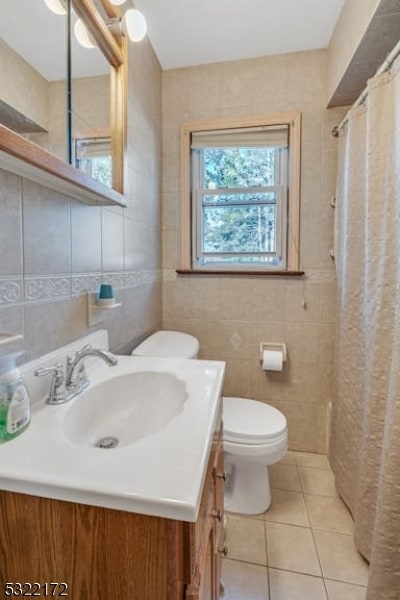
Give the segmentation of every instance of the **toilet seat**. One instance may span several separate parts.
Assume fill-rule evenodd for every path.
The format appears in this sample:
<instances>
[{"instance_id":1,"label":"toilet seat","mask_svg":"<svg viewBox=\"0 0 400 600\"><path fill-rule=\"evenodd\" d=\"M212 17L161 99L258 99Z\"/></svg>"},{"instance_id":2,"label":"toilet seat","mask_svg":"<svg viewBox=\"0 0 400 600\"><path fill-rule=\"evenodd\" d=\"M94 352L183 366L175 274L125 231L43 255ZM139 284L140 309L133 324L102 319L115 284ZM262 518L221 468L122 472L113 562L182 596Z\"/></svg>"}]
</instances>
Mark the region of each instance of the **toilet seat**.
<instances>
[{"instance_id":1,"label":"toilet seat","mask_svg":"<svg viewBox=\"0 0 400 600\"><path fill-rule=\"evenodd\" d=\"M196 358L199 350L199 342L194 336L185 333L173 331L160 330L148 337L130 353L134 356L149 356L175 358Z\"/></svg>"},{"instance_id":2,"label":"toilet seat","mask_svg":"<svg viewBox=\"0 0 400 600\"><path fill-rule=\"evenodd\" d=\"M243 398L227 397L223 397L223 406L224 441L236 444L242 444L247 446L258 445L269 445L277 443L286 438L287 433L287 424L285 416L277 409L262 402Z\"/></svg>"}]
</instances>

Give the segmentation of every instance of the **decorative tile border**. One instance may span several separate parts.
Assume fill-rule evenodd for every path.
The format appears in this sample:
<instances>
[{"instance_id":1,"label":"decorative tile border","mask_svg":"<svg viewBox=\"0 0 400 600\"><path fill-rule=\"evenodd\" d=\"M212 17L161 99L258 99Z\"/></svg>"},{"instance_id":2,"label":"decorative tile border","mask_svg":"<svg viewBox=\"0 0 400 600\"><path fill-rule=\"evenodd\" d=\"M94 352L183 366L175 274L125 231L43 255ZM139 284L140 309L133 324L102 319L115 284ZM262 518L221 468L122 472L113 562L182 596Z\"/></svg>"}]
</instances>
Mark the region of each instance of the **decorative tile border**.
<instances>
[{"instance_id":1,"label":"decorative tile border","mask_svg":"<svg viewBox=\"0 0 400 600\"><path fill-rule=\"evenodd\" d=\"M125 289L134 288L154 283L162 280L162 273L159 269L155 271L139 271L131 272L79 274L70 276L60 275L41 277L10 278L0 277L0 307L18 304L63 299L80 296L88 292L97 292L101 283L110 283L117 289Z\"/></svg>"},{"instance_id":2,"label":"decorative tile border","mask_svg":"<svg viewBox=\"0 0 400 600\"><path fill-rule=\"evenodd\" d=\"M72 276L72 296L79 296L88 292L97 292L101 283L110 283L117 290L133 288L161 281L162 275L162 271L129 271L125 273L91 273Z\"/></svg>"},{"instance_id":3,"label":"decorative tile border","mask_svg":"<svg viewBox=\"0 0 400 600\"><path fill-rule=\"evenodd\" d=\"M169 269L168 270L140 271L108 273L86 273L69 276L60 275L45 277L38 277L12 278L0 277L0 306L6 306L18 304L22 302L34 302L69 298L79 296L88 292L96 292L99 288L101 283L110 283L117 289L124 289L135 288L161 281L174 281L178 278L175 270ZM316 282L336 282L335 270L315 270L306 270L305 280Z\"/></svg>"},{"instance_id":4,"label":"decorative tile border","mask_svg":"<svg viewBox=\"0 0 400 600\"><path fill-rule=\"evenodd\" d=\"M126 288L134 287L138 287L149 284L154 283L161 280L161 271L140 271L136 272L126 273L125 286Z\"/></svg>"},{"instance_id":5,"label":"decorative tile border","mask_svg":"<svg viewBox=\"0 0 400 600\"><path fill-rule=\"evenodd\" d=\"M20 303L22 296L22 279L17 278L9 279L4 278L0 278L0 306L7 306Z\"/></svg>"},{"instance_id":6,"label":"decorative tile border","mask_svg":"<svg viewBox=\"0 0 400 600\"><path fill-rule=\"evenodd\" d=\"M24 296L25 302L30 302L42 300L47 300L71 297L71 277L61 276L53 276L51 277L34 277L24 278Z\"/></svg>"},{"instance_id":7,"label":"decorative tile border","mask_svg":"<svg viewBox=\"0 0 400 600\"><path fill-rule=\"evenodd\" d=\"M102 278L102 283L111 284L116 289L121 289L125 287L125 280L126 274L124 273L103 273Z\"/></svg>"},{"instance_id":8,"label":"decorative tile border","mask_svg":"<svg viewBox=\"0 0 400 600\"><path fill-rule=\"evenodd\" d=\"M72 295L75 296L88 292L97 292L101 283L108 283L114 286L115 289L127 289L153 283L157 281L161 280L161 271L134 271L136 272L114 273L107 273L87 274L77 275L72 277Z\"/></svg>"},{"instance_id":9,"label":"decorative tile border","mask_svg":"<svg viewBox=\"0 0 400 600\"><path fill-rule=\"evenodd\" d=\"M94 292L98 291L102 282L102 276L100 272L96 274L92 274L72 276L72 296L78 296L88 292Z\"/></svg>"}]
</instances>

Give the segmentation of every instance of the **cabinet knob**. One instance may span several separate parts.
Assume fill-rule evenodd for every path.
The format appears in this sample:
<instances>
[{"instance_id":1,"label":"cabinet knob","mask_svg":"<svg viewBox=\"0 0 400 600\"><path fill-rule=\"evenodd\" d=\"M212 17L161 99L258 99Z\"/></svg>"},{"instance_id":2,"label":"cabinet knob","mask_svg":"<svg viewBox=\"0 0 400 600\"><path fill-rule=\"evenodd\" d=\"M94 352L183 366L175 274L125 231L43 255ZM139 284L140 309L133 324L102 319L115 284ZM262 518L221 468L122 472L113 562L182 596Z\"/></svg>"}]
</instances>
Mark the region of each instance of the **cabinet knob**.
<instances>
[{"instance_id":1,"label":"cabinet knob","mask_svg":"<svg viewBox=\"0 0 400 600\"><path fill-rule=\"evenodd\" d=\"M227 474L224 470L222 473L216 473L216 478L223 479L225 482L227 479Z\"/></svg>"},{"instance_id":2,"label":"cabinet knob","mask_svg":"<svg viewBox=\"0 0 400 600\"><path fill-rule=\"evenodd\" d=\"M223 511L220 509L214 509L211 514L213 515L211 516L215 518L220 522L221 522L223 518Z\"/></svg>"},{"instance_id":3,"label":"cabinet knob","mask_svg":"<svg viewBox=\"0 0 400 600\"><path fill-rule=\"evenodd\" d=\"M226 558L228 554L228 548L225 544L223 547L224 548L218 548L217 552L219 553L217 554L221 554Z\"/></svg>"}]
</instances>

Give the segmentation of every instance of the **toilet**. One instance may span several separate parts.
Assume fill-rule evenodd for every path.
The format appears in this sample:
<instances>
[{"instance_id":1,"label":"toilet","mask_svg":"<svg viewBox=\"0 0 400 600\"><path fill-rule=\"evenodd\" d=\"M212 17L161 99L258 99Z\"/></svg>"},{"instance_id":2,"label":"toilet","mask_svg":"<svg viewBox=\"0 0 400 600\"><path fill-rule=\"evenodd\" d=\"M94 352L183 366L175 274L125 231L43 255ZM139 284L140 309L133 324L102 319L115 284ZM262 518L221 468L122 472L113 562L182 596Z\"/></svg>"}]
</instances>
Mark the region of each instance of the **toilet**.
<instances>
[{"instance_id":1,"label":"toilet","mask_svg":"<svg viewBox=\"0 0 400 600\"><path fill-rule=\"evenodd\" d=\"M268 467L282 459L287 451L287 425L285 416L277 409L263 402L237 397L223 397L224 450L225 470L227 474L225 493L225 510L243 514L259 514L268 509L271 503L271 497ZM176 331L157 331L136 347L131 354L135 356L146 356L196 359L199 351L199 342L194 336Z\"/></svg>"}]
</instances>

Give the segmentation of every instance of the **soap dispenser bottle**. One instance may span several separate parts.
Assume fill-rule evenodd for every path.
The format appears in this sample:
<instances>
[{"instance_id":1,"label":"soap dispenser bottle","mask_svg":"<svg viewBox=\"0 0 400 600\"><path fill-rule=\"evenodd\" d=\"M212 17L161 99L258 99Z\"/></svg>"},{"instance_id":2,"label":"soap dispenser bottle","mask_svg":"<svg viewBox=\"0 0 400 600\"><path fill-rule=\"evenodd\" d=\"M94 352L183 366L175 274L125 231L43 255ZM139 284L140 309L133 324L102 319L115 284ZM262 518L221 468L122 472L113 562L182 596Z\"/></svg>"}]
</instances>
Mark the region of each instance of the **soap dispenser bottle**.
<instances>
[{"instance_id":1,"label":"soap dispenser bottle","mask_svg":"<svg viewBox=\"0 0 400 600\"><path fill-rule=\"evenodd\" d=\"M28 394L23 381L20 371L16 366L15 361L19 353L15 353L0 357L0 443L10 440L23 432L28 427L30 420L30 406Z\"/></svg>"}]
</instances>

